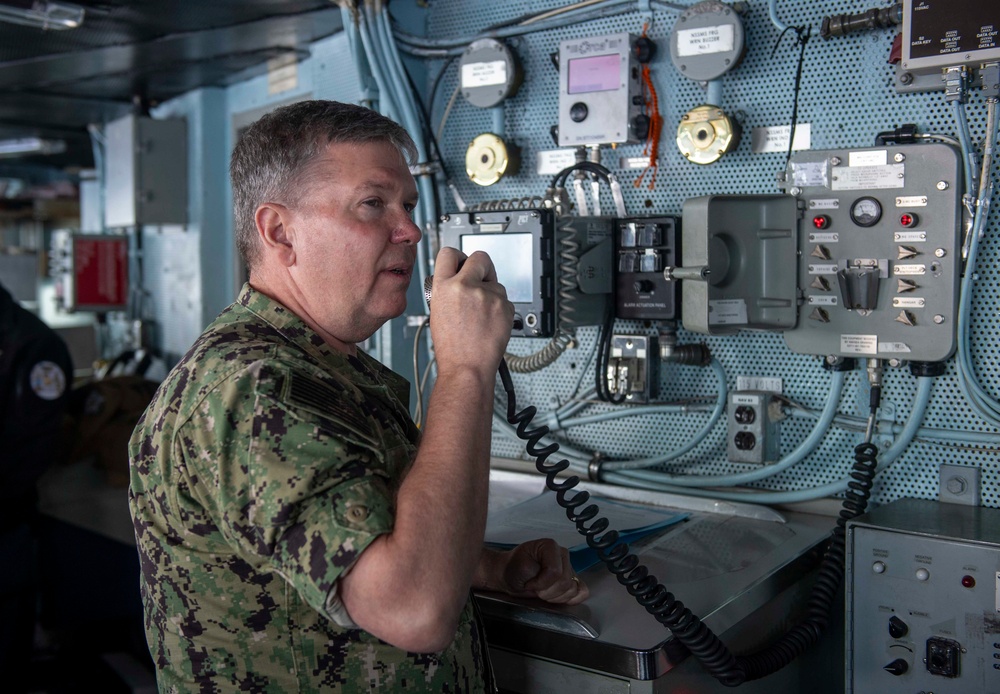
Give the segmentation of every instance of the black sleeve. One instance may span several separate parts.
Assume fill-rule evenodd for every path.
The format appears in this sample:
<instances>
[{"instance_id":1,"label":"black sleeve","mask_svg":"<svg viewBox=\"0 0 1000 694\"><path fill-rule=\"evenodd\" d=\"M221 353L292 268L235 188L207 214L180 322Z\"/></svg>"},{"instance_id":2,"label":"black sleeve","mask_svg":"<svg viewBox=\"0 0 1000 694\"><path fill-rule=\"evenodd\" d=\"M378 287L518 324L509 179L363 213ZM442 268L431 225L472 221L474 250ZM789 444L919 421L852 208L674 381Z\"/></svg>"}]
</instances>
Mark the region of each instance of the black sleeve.
<instances>
[{"instance_id":1,"label":"black sleeve","mask_svg":"<svg viewBox=\"0 0 1000 694\"><path fill-rule=\"evenodd\" d=\"M72 384L72 364L65 343L50 330L33 335L18 345L6 345L14 352L3 356L9 371L0 377L3 388L0 415L0 499L14 499L32 492L37 479L53 461L54 455L59 448L62 420Z\"/></svg>"}]
</instances>

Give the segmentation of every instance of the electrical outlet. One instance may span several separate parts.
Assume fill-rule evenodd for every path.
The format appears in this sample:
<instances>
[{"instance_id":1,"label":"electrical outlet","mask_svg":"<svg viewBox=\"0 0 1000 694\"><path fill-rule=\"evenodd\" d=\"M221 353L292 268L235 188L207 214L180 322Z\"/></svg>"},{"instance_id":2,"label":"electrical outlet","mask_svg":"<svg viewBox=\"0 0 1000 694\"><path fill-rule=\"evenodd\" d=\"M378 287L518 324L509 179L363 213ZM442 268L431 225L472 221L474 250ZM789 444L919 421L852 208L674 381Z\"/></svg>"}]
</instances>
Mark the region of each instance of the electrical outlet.
<instances>
[{"instance_id":1,"label":"electrical outlet","mask_svg":"<svg viewBox=\"0 0 1000 694\"><path fill-rule=\"evenodd\" d=\"M940 468L939 483L939 502L977 506L981 505L980 481L981 470L977 467L949 464L942 464Z\"/></svg>"}]
</instances>

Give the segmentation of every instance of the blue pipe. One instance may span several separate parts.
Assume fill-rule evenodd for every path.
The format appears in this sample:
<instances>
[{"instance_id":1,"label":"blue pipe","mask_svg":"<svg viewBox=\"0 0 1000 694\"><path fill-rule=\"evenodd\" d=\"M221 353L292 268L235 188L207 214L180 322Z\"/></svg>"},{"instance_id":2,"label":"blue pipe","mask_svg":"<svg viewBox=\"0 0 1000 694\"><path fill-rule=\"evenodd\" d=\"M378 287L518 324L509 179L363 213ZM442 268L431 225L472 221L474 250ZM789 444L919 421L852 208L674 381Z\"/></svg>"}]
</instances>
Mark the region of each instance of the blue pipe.
<instances>
[{"instance_id":1,"label":"blue pipe","mask_svg":"<svg viewBox=\"0 0 1000 694\"><path fill-rule=\"evenodd\" d=\"M726 374L719 361L713 357L710 364L718 382L718 395L715 407L709 419L699 432L689 441L680 447L666 454L657 457L625 461L612 461L604 464L603 469L611 471L656 466L660 465L675 459L687 453L704 441L718 422L725 408L727 392Z\"/></svg>"},{"instance_id":2,"label":"blue pipe","mask_svg":"<svg viewBox=\"0 0 1000 694\"><path fill-rule=\"evenodd\" d=\"M684 476L654 473L648 471L642 475L635 475L646 479L655 474L654 481L669 480L672 484L682 487L735 486L756 481L775 475L800 462L815 450L826 435L835 416L846 376L846 372L834 372L829 388L829 394L823 412L807 438L791 453L774 464L764 466L756 470L738 474L707 476L696 475Z\"/></svg>"},{"instance_id":3,"label":"blue pipe","mask_svg":"<svg viewBox=\"0 0 1000 694\"><path fill-rule=\"evenodd\" d=\"M642 479L633 471L610 472L601 476L607 481L630 486L701 497L732 501L768 504L778 504L795 503L823 498L845 492L848 488L849 478L807 489L783 492L730 492L689 488L666 483ZM900 436L889 449L879 456L878 471L880 472L889 466L911 443L925 414L930 398L933 379L929 377L919 377L913 408Z\"/></svg>"},{"instance_id":4,"label":"blue pipe","mask_svg":"<svg viewBox=\"0 0 1000 694\"><path fill-rule=\"evenodd\" d=\"M777 11L777 0L769 0L769 16L772 23L780 32L786 31L790 26L778 20Z\"/></svg>"}]
</instances>

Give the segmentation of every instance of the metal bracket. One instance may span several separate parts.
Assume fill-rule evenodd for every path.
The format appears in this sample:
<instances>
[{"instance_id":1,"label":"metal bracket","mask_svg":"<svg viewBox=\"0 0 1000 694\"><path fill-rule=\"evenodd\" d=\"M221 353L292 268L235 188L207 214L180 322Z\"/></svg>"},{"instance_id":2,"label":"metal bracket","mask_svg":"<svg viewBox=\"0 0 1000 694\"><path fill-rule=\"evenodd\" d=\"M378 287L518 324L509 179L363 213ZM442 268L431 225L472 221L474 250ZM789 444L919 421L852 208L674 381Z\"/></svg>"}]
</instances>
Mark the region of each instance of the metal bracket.
<instances>
[{"instance_id":1,"label":"metal bracket","mask_svg":"<svg viewBox=\"0 0 1000 694\"><path fill-rule=\"evenodd\" d=\"M977 467L949 464L942 464L940 468L939 485L939 502L977 506L981 506L981 469Z\"/></svg>"}]
</instances>

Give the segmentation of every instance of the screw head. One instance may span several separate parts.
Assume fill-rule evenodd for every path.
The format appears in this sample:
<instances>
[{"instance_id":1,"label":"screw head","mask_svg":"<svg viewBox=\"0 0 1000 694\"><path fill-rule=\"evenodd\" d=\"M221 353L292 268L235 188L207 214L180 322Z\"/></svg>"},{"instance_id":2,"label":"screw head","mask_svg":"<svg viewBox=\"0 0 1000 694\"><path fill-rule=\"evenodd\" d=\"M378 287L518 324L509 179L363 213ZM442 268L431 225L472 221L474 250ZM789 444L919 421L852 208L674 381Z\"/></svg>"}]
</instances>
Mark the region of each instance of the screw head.
<instances>
[{"instance_id":1,"label":"screw head","mask_svg":"<svg viewBox=\"0 0 1000 694\"><path fill-rule=\"evenodd\" d=\"M899 80L901 84L908 85L913 82L913 75L907 72L900 75Z\"/></svg>"},{"instance_id":2,"label":"screw head","mask_svg":"<svg viewBox=\"0 0 1000 694\"><path fill-rule=\"evenodd\" d=\"M840 157L836 156L832 156L834 157L831 157L830 161L833 166L837 166L840 165L842 161Z\"/></svg>"},{"instance_id":3,"label":"screw head","mask_svg":"<svg viewBox=\"0 0 1000 694\"><path fill-rule=\"evenodd\" d=\"M949 185L947 181L941 181L937 182L936 187L939 191L943 191L948 189Z\"/></svg>"},{"instance_id":4,"label":"screw head","mask_svg":"<svg viewBox=\"0 0 1000 694\"><path fill-rule=\"evenodd\" d=\"M933 316L933 322L936 324L941 324L945 322L945 316L944 316L940 314L937 314Z\"/></svg>"},{"instance_id":5,"label":"screw head","mask_svg":"<svg viewBox=\"0 0 1000 694\"><path fill-rule=\"evenodd\" d=\"M895 153L893 158L895 162L899 163L904 162L906 158L905 154L901 153L902 152L899 152Z\"/></svg>"},{"instance_id":6,"label":"screw head","mask_svg":"<svg viewBox=\"0 0 1000 694\"><path fill-rule=\"evenodd\" d=\"M938 248L934 251L934 255L939 258L944 258L947 254L947 250L944 248Z\"/></svg>"}]
</instances>

